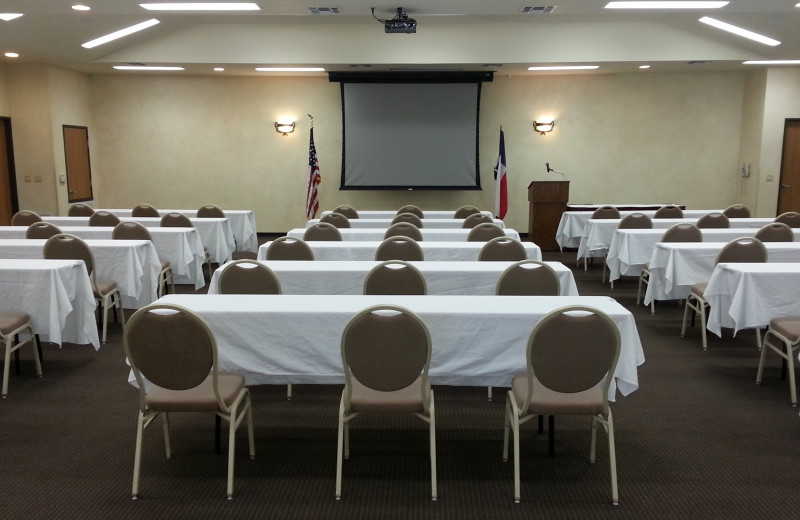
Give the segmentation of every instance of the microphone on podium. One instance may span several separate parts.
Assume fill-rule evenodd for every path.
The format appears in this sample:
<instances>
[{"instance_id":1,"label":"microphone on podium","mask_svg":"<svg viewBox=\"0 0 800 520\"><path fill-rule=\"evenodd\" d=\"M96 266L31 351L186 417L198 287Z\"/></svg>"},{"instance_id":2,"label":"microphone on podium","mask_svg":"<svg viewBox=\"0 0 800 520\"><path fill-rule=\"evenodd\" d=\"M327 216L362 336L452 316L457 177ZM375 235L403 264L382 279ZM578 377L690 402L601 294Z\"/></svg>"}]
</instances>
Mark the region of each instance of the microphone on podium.
<instances>
[{"instance_id":1,"label":"microphone on podium","mask_svg":"<svg viewBox=\"0 0 800 520\"><path fill-rule=\"evenodd\" d=\"M550 167L550 163L546 161L546 170L549 174L549 172L554 172L560 174L565 181L566 179L566 175L562 172L553 168Z\"/></svg>"}]
</instances>

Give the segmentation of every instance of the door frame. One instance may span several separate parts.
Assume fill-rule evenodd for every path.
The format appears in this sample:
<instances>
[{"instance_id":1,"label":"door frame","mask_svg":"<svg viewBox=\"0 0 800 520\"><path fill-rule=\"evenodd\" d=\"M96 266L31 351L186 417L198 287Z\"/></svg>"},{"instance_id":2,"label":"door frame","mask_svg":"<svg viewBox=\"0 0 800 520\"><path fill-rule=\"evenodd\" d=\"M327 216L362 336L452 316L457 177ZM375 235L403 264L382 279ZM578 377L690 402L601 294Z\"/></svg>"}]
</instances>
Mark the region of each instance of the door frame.
<instances>
[{"instance_id":1,"label":"door frame","mask_svg":"<svg viewBox=\"0 0 800 520\"><path fill-rule=\"evenodd\" d=\"M11 118L6 116L0 116L0 122L5 128L5 143L8 161L9 186L11 199L12 214L19 211L19 202L16 175L14 152L11 123Z\"/></svg>"},{"instance_id":2,"label":"door frame","mask_svg":"<svg viewBox=\"0 0 800 520\"><path fill-rule=\"evenodd\" d=\"M778 189L778 196L776 202L776 216L781 214L782 212L791 211L799 211L796 209L788 209L784 208L781 211L781 187L784 182L783 176L784 172L784 163L786 147L786 143L787 129L790 124L795 124L800 123L800 118L786 118L784 121L784 125L781 150L781 158L779 170Z\"/></svg>"},{"instance_id":3,"label":"door frame","mask_svg":"<svg viewBox=\"0 0 800 520\"><path fill-rule=\"evenodd\" d=\"M92 177L91 161L89 145L88 127L79 125L70 125L64 124L62 127L62 137L64 145L67 188L67 197L68 203L83 202L92 201L94 196L93 190ZM88 170L88 176L89 198L72 198L70 192L70 177L68 169L69 159L68 151L66 141L66 134L68 129L77 129L84 130L86 134L86 142L87 146L86 151L86 163Z\"/></svg>"}]
</instances>

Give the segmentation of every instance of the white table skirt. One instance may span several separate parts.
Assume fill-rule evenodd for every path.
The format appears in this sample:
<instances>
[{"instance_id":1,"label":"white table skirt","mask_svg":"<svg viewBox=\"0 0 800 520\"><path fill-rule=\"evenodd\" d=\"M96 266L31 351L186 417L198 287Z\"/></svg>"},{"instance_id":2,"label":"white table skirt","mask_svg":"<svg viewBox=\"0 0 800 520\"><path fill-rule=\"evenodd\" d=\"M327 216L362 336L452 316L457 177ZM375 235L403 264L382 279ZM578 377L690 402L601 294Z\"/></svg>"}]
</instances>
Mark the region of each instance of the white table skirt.
<instances>
[{"instance_id":1,"label":"white table skirt","mask_svg":"<svg viewBox=\"0 0 800 520\"><path fill-rule=\"evenodd\" d=\"M422 229L459 229L463 227L464 219L446 218L435 219L433 218L422 218ZM374 219L358 218L349 220L351 228L359 229L360 228L376 228L386 230L392 223L392 218L382 219ZM499 219L493 219L493 223L504 229L505 225L503 220ZM306 228L320 222L320 219L311 219L306 223Z\"/></svg>"},{"instance_id":2,"label":"white table skirt","mask_svg":"<svg viewBox=\"0 0 800 520\"><path fill-rule=\"evenodd\" d=\"M767 328L771 319L778 317L799 316L800 310L800 263L721 263L716 266L711 276L705 295L710 307L707 329L720 336L722 327L734 329L734 333L746 328Z\"/></svg>"},{"instance_id":3,"label":"white table skirt","mask_svg":"<svg viewBox=\"0 0 800 520\"><path fill-rule=\"evenodd\" d=\"M661 229L616 229L605 261L609 268L611 281L618 279L621 275L630 276L638 276L641 272L643 265L650 261L655 244L660 242L665 230ZM740 237L751 237L755 235L759 228L754 227L750 228L716 228L700 229L703 236L703 242L729 242ZM800 242L800 229L793 229L796 241Z\"/></svg>"},{"instance_id":4,"label":"white table skirt","mask_svg":"<svg viewBox=\"0 0 800 520\"><path fill-rule=\"evenodd\" d=\"M567 305L578 304L594 307L608 314L619 327L621 338L621 354L609 392L609 399L615 399L617 387L623 396L638 389L637 367L644 362L644 354L633 315L613 299L606 297L437 296L293 295L167 295L158 302L180 305L197 313L208 323L217 340L220 369L245 374L248 385L267 384L340 384L344 381L340 349L341 336L347 322L359 311L376 304L393 304L402 306L418 314L430 331L432 342L430 374L432 383L440 385L508 386L513 376L525 370L527 340L535 324L548 312Z\"/></svg>"},{"instance_id":5,"label":"white table skirt","mask_svg":"<svg viewBox=\"0 0 800 520\"><path fill-rule=\"evenodd\" d=\"M375 259L375 252L381 241L362 242L358 241L309 241L308 245L312 248L316 260L335 260L366 261ZM423 251L425 261L477 261L482 247L486 244L482 242L439 242L423 241L418 243ZM525 241L522 243L528 255L528 259L542 260L541 251L538 245ZM259 247L258 260L266 260L266 251L271 242L266 242Z\"/></svg>"},{"instance_id":6,"label":"white table skirt","mask_svg":"<svg viewBox=\"0 0 800 520\"><path fill-rule=\"evenodd\" d=\"M208 218L191 218L192 224L199 232L203 244L207 249L213 262L222 263L230 259L235 248L235 242L228 219ZM54 224L59 227L66 226L88 226L88 217L62 217L42 216L43 220ZM161 219L154 217L119 217L123 221L132 221L137 222L148 228L159 228Z\"/></svg>"},{"instance_id":7,"label":"white table skirt","mask_svg":"<svg viewBox=\"0 0 800 520\"><path fill-rule=\"evenodd\" d=\"M256 224L253 210L223 210L227 219L229 220L233 235L236 242L237 250L256 252L258 245ZM197 210L159 209L159 214L162 216L171 212L177 212L182 213L191 218L197 218ZM104 211L110 212L120 217L131 217L132 209L105 209Z\"/></svg>"},{"instance_id":8,"label":"white table skirt","mask_svg":"<svg viewBox=\"0 0 800 520\"><path fill-rule=\"evenodd\" d=\"M455 242L466 242L471 229L450 229L444 228L434 229L422 228L420 231L424 241ZM345 228L340 230L343 241L380 241L384 239L386 229L368 228ZM289 231L286 235L295 238L302 238L307 228L296 228ZM520 241L519 233L512 228L503 229L507 237Z\"/></svg>"},{"instance_id":9,"label":"white table skirt","mask_svg":"<svg viewBox=\"0 0 800 520\"><path fill-rule=\"evenodd\" d=\"M391 210L387 211L383 210L359 210L356 208L360 219L393 219L397 214L396 210ZM439 219L450 219L454 218L455 210L426 210L422 209L424 218ZM489 211L481 211L481 213L494 219L493 213ZM321 216L325 216L333 211L327 210L322 212Z\"/></svg>"},{"instance_id":10,"label":"white table skirt","mask_svg":"<svg viewBox=\"0 0 800 520\"><path fill-rule=\"evenodd\" d=\"M42 340L60 344L66 342L80 344L91 344L99 350L100 344L94 313L96 305L88 275L82 261L62 260L0 259L0 310L24 312L30 315L32 327Z\"/></svg>"},{"instance_id":11,"label":"white table skirt","mask_svg":"<svg viewBox=\"0 0 800 520\"><path fill-rule=\"evenodd\" d=\"M154 246L151 241L123 240L85 240L94 255L97 279L112 280L116 282L122 296L122 300L124 308L138 308L154 301L157 297L157 280L160 269L160 262ZM47 240L29 239L0 239L0 258L15 259L41 259L43 255L43 246Z\"/></svg>"},{"instance_id":12,"label":"white table skirt","mask_svg":"<svg viewBox=\"0 0 800 520\"><path fill-rule=\"evenodd\" d=\"M556 240L559 245L562 249L566 247L573 248L578 248L587 222L591 217L594 211L565 211L562 215L557 229ZM696 219L708 213L721 210L683 210L684 217ZM636 212L643 213L653 218L655 210L621 210L619 214L623 217ZM626 207L635 205L625 204Z\"/></svg>"},{"instance_id":13,"label":"white table skirt","mask_svg":"<svg viewBox=\"0 0 800 520\"><path fill-rule=\"evenodd\" d=\"M700 243L658 243L655 247L650 262L650 276L644 301L647 305L653 300L664 300L685 299L689 294L692 284L708 282L714 269L717 256L726 243L720 242L702 242ZM768 253L768 262L777 263L800 262L800 243L765 242Z\"/></svg>"},{"instance_id":14,"label":"white table skirt","mask_svg":"<svg viewBox=\"0 0 800 520\"><path fill-rule=\"evenodd\" d=\"M263 261L274 272L280 281L282 294L362 294L365 278L369 271L380 263L376 261ZM409 262L421 271L425 279L429 295L493 295L501 273L514 262L492 262L486 261L464 262L422 262ZM578 296L578 290L571 270L559 262L545 262L558 273L561 286L561 296ZM219 277L229 264L225 264L215 271L209 286L208 294L215 294L219 292Z\"/></svg>"},{"instance_id":15,"label":"white table skirt","mask_svg":"<svg viewBox=\"0 0 800 520\"><path fill-rule=\"evenodd\" d=\"M159 258L169 262L174 275L174 283L194 285L195 289L201 289L205 284L202 267L205 257L201 239L198 230L194 228L164 228L148 228ZM102 240L112 240L113 227L66 226L60 228L62 232L74 235L85 240L95 239ZM0 239L24 239L27 228L23 226L0 226Z\"/></svg>"}]
</instances>

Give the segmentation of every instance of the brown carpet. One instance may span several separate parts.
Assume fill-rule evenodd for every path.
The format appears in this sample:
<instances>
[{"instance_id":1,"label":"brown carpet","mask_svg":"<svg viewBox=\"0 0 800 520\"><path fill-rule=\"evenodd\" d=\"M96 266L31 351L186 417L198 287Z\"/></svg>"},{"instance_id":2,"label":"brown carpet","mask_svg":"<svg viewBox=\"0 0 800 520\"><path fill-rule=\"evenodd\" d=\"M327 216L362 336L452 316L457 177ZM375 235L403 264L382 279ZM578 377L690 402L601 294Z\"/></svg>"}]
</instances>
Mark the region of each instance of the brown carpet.
<instances>
[{"instance_id":1,"label":"brown carpet","mask_svg":"<svg viewBox=\"0 0 800 520\"><path fill-rule=\"evenodd\" d=\"M244 430L238 436L234 501L225 501L226 456L213 453L213 419L208 416L175 416L172 421L174 459L166 460L158 422L146 432L140 501L130 500L135 434L137 392L128 384L119 327L111 326L108 343L97 352L86 346L45 346L44 379L35 378L30 352L22 352L22 374L11 376L9 397L0 403L0 507L3 519L27 519L357 519L627 518L796 518L800 470L800 419L789 403L788 383L780 379L780 362L772 355L763 386L754 385L758 354L753 333L709 337L709 351L702 352L697 325L680 339L681 308L673 302L659 303L655 318L643 307L635 308L635 280L623 280L613 291L601 283L599 262L587 272L574 269L581 294L609 294L635 313L647 360L639 369L640 390L614 403L621 505L611 507L606 438L600 433L597 464L587 464L589 420L565 417L557 418L556 457L548 457L546 435L537 435L532 422L524 428L522 448L522 504L513 503L513 466L501 462L504 390L495 388L496 402L487 402L485 388L436 387L439 487L439 502L430 501L425 424L413 417L361 417L352 424L352 458L344 464L343 501L334 501L336 418L340 387L296 385L292 402L285 401L285 387L253 386L257 459L248 460ZM545 255L574 267L574 253Z\"/></svg>"}]
</instances>

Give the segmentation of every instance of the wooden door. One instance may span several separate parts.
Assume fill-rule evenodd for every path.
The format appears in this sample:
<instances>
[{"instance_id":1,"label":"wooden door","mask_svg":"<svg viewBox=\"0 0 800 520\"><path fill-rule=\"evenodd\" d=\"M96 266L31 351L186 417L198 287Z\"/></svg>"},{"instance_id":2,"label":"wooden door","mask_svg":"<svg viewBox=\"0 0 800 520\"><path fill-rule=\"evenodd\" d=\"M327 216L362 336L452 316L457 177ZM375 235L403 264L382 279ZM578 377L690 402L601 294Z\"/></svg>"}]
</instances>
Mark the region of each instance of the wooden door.
<instances>
[{"instance_id":1,"label":"wooden door","mask_svg":"<svg viewBox=\"0 0 800 520\"><path fill-rule=\"evenodd\" d=\"M777 214L779 215L785 212L792 211L800 212L800 119L788 119L785 123L784 137L780 177L780 183Z\"/></svg>"},{"instance_id":2,"label":"wooden door","mask_svg":"<svg viewBox=\"0 0 800 520\"><path fill-rule=\"evenodd\" d=\"M64 125L63 130L67 176L68 196L69 203L85 201L89 201L93 199L89 150L88 127Z\"/></svg>"},{"instance_id":3,"label":"wooden door","mask_svg":"<svg viewBox=\"0 0 800 520\"><path fill-rule=\"evenodd\" d=\"M9 225L13 214L18 210L18 203L16 185L16 178L13 155L13 145L11 137L11 122L9 118L0 117L0 225Z\"/></svg>"}]
</instances>

